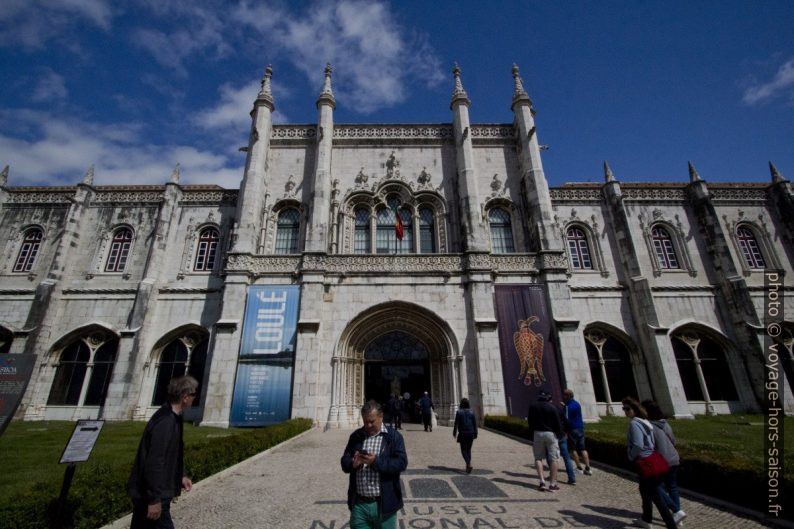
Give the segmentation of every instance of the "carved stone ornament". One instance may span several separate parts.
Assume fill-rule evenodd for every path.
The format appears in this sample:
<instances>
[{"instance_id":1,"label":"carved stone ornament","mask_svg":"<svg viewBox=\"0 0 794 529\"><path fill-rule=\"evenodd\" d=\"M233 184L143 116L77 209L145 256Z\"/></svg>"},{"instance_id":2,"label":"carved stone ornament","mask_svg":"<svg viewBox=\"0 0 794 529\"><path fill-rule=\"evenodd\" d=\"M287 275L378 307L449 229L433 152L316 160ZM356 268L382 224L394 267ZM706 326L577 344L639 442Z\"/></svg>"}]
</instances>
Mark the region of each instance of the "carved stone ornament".
<instances>
[{"instance_id":1,"label":"carved stone ornament","mask_svg":"<svg viewBox=\"0 0 794 529\"><path fill-rule=\"evenodd\" d=\"M500 196L504 196L504 191L502 182L499 178L497 172L493 176L490 186L492 191L491 196L493 197Z\"/></svg>"},{"instance_id":2,"label":"carved stone ornament","mask_svg":"<svg viewBox=\"0 0 794 529\"><path fill-rule=\"evenodd\" d=\"M295 196L295 190L296 186L293 175L291 173L284 187L285 191L285 197L290 197L290 198Z\"/></svg>"},{"instance_id":3,"label":"carved stone ornament","mask_svg":"<svg viewBox=\"0 0 794 529\"><path fill-rule=\"evenodd\" d=\"M355 187L357 188L366 187L369 177L364 171L364 167L361 167L359 172L355 178Z\"/></svg>"},{"instance_id":4,"label":"carved stone ornament","mask_svg":"<svg viewBox=\"0 0 794 529\"><path fill-rule=\"evenodd\" d=\"M427 171L425 166L419 174L417 178L418 185L422 188L427 188L430 184L431 178L431 174Z\"/></svg>"},{"instance_id":5,"label":"carved stone ornament","mask_svg":"<svg viewBox=\"0 0 794 529\"><path fill-rule=\"evenodd\" d=\"M591 343L600 350L603 346L607 340L607 336L598 329L594 329L586 332L584 336L586 340Z\"/></svg>"},{"instance_id":6,"label":"carved stone ornament","mask_svg":"<svg viewBox=\"0 0 794 529\"><path fill-rule=\"evenodd\" d=\"M400 172L399 167L400 163L395 156L394 152L393 150L385 162L386 174L386 179L400 179Z\"/></svg>"}]
</instances>

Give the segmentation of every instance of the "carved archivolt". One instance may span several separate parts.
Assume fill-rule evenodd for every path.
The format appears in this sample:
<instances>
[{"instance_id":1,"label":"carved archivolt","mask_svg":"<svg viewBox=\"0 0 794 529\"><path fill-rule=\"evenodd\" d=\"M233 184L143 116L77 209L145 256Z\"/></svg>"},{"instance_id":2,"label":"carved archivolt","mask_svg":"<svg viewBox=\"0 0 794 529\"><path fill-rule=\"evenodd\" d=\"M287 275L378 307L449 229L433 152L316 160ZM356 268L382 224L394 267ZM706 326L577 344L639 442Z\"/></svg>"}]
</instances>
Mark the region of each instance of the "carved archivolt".
<instances>
[{"instance_id":1,"label":"carved archivolt","mask_svg":"<svg viewBox=\"0 0 794 529\"><path fill-rule=\"evenodd\" d=\"M305 230L307 222L307 207L293 196L279 199L266 212L263 227L264 225L261 241L260 253L274 253L278 218L280 213L285 210L290 208L297 209L300 214L300 224L298 232L298 251L301 251L305 243Z\"/></svg>"},{"instance_id":2,"label":"carved archivolt","mask_svg":"<svg viewBox=\"0 0 794 529\"><path fill-rule=\"evenodd\" d=\"M128 277L129 275L126 271L130 269L130 264L133 259L133 254L135 250L138 237L138 232L132 225L125 223L118 223L103 232L96 249L94 257L92 261L92 265L85 275L86 279L91 279L95 276L101 274L120 274ZM105 266L111 247L114 234L119 230L125 228L129 229L132 233L132 239L130 243L130 248L125 266L124 272L105 272Z\"/></svg>"},{"instance_id":3,"label":"carved archivolt","mask_svg":"<svg viewBox=\"0 0 794 529\"><path fill-rule=\"evenodd\" d=\"M668 220L668 214L656 207L652 213L652 218L649 219L647 213L640 213L638 217L650 260L654 277L660 277L663 271L659 264L656 251L654 247L652 232L653 228L657 226L664 228L670 236L677 257L680 262L680 269L688 272L690 276L696 277L697 272L692 263L692 259L686 241L686 233L678 214L673 215L673 220Z\"/></svg>"},{"instance_id":4,"label":"carved archivolt","mask_svg":"<svg viewBox=\"0 0 794 529\"><path fill-rule=\"evenodd\" d=\"M190 218L184 242L183 255L181 262L180 268L177 274L177 279L182 279L188 274L194 273L199 274L205 274L210 273L214 275L221 269L226 238L225 234L226 230L216 222L214 212L210 211L204 221L197 226L194 225L194 219ZM211 271L194 272L194 266L196 255L200 241L199 239L201 232L208 228L215 228L218 232L219 238L215 256L215 260Z\"/></svg>"},{"instance_id":5,"label":"carved archivolt","mask_svg":"<svg viewBox=\"0 0 794 529\"><path fill-rule=\"evenodd\" d=\"M394 159L392 154L384 165L386 174L381 182L375 182L369 190L366 185L370 177L361 169L356 179L356 187L348 191L339 212L341 236L340 254L352 254L354 250L355 210L364 207L369 211L371 248L374 253L376 247L375 240L375 229L376 215L379 208L387 206L387 197L395 196L402 207L406 207L412 212L413 218L412 227L415 231L414 235L415 251L418 252L420 240L419 233L419 211L425 207L433 211L435 246L437 254L448 252L447 219L446 203L438 190L432 188L429 184L431 178L425 170L416 178L424 179L425 185L415 192L413 182L407 184L400 175L398 160Z\"/></svg>"},{"instance_id":6,"label":"carved archivolt","mask_svg":"<svg viewBox=\"0 0 794 529\"><path fill-rule=\"evenodd\" d=\"M43 226L39 224L28 224L20 227L16 222L9 227L11 237L6 241L3 253L3 262L0 270L3 274L12 272L23 243L24 237L29 231L39 229L42 233L42 238L39 246L39 250L32 268L30 272L18 272L21 274L27 274L31 272L35 272L39 265L43 261L42 255L46 246L48 238L48 230Z\"/></svg>"},{"instance_id":7,"label":"carved archivolt","mask_svg":"<svg viewBox=\"0 0 794 529\"><path fill-rule=\"evenodd\" d=\"M772 237L768 229L768 223L763 213L760 213L755 220L746 217L744 210L740 210L733 216L723 215L723 220L728 231L727 236L731 241L742 270L745 276L750 276L754 270L750 267L745 258L739 243L737 230L741 227L749 229L753 234L768 268L775 269L782 269L782 265L772 242Z\"/></svg>"},{"instance_id":8,"label":"carved archivolt","mask_svg":"<svg viewBox=\"0 0 794 529\"><path fill-rule=\"evenodd\" d=\"M528 248L523 231L520 227L524 224L521 222L522 216L520 208L509 198L509 190L508 193L498 193L487 198L485 202L481 205L481 218L484 225L490 229L489 214L490 210L496 208L500 208L508 212L510 219L512 234L515 249L522 249Z\"/></svg>"}]
</instances>

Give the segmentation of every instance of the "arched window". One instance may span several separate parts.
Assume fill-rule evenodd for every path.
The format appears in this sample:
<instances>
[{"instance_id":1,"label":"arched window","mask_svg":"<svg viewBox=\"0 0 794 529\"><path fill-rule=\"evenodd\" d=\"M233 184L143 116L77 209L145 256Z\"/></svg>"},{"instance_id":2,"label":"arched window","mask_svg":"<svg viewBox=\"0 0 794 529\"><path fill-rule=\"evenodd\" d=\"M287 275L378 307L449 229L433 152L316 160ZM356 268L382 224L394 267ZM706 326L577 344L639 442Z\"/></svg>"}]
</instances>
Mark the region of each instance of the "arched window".
<instances>
[{"instance_id":1,"label":"arched window","mask_svg":"<svg viewBox=\"0 0 794 529\"><path fill-rule=\"evenodd\" d=\"M678 269L679 265L672 239L665 228L658 226L654 226L652 230L652 238L654 249L656 253L657 263L661 269Z\"/></svg>"},{"instance_id":2,"label":"arched window","mask_svg":"<svg viewBox=\"0 0 794 529\"><path fill-rule=\"evenodd\" d=\"M167 387L172 378L188 375L192 376L198 381L197 396L194 400L194 406L198 406L200 401L199 397L202 387L206 362L208 343L208 338L200 339L191 333L173 340L164 347L160 355L160 360L157 365L157 376L151 405L160 405L168 401Z\"/></svg>"},{"instance_id":3,"label":"arched window","mask_svg":"<svg viewBox=\"0 0 794 529\"><path fill-rule=\"evenodd\" d=\"M24 237L18 256L13 269L14 272L29 272L32 268L39 251L41 242L43 237L42 229L34 228L26 231Z\"/></svg>"},{"instance_id":4,"label":"arched window","mask_svg":"<svg viewBox=\"0 0 794 529\"><path fill-rule=\"evenodd\" d=\"M114 232L112 241L108 255L105 270L107 272L123 272L125 268L132 244L133 236L132 230L128 228L120 228Z\"/></svg>"},{"instance_id":5,"label":"arched window","mask_svg":"<svg viewBox=\"0 0 794 529\"><path fill-rule=\"evenodd\" d=\"M491 233L492 249L492 253L511 253L515 251L514 246L511 221L510 214L502 208L492 208L489 212L489 220Z\"/></svg>"},{"instance_id":6,"label":"arched window","mask_svg":"<svg viewBox=\"0 0 794 529\"><path fill-rule=\"evenodd\" d=\"M118 348L118 340L112 340L102 345L94 354L93 366L88 388L85 396L84 405L89 406L100 406L104 404L107 393Z\"/></svg>"},{"instance_id":7,"label":"arched window","mask_svg":"<svg viewBox=\"0 0 794 529\"><path fill-rule=\"evenodd\" d=\"M279 213L277 224L276 239L274 253L279 254L293 254L298 253L298 245L300 222L300 214L298 210L294 208L288 208Z\"/></svg>"},{"instance_id":8,"label":"arched window","mask_svg":"<svg viewBox=\"0 0 794 529\"><path fill-rule=\"evenodd\" d=\"M687 400L707 400L704 393L704 389L708 392L708 400L738 400L738 395L723 348L716 342L710 338L699 333L691 331L686 331L674 336L672 343ZM705 384L705 389L701 386L697 371L700 370Z\"/></svg>"},{"instance_id":9,"label":"arched window","mask_svg":"<svg viewBox=\"0 0 794 529\"><path fill-rule=\"evenodd\" d=\"M354 253L359 254L367 254L371 252L370 225L370 212L368 208L361 207L356 209L354 213L355 217Z\"/></svg>"},{"instance_id":10,"label":"arched window","mask_svg":"<svg viewBox=\"0 0 794 529\"><path fill-rule=\"evenodd\" d=\"M420 243L420 253L435 253L436 250L435 243L434 216L432 208L420 208L419 213Z\"/></svg>"},{"instance_id":11,"label":"arched window","mask_svg":"<svg viewBox=\"0 0 794 529\"><path fill-rule=\"evenodd\" d=\"M194 266L194 271L211 271L215 263L220 236L219 232L216 228L210 227L200 231Z\"/></svg>"},{"instance_id":12,"label":"arched window","mask_svg":"<svg viewBox=\"0 0 794 529\"><path fill-rule=\"evenodd\" d=\"M414 246L413 219L412 213L407 207L399 208L399 213L403 227L403 236L402 240L398 240L398 252L402 254L413 253L415 252Z\"/></svg>"},{"instance_id":13,"label":"arched window","mask_svg":"<svg viewBox=\"0 0 794 529\"><path fill-rule=\"evenodd\" d=\"M573 269L593 270L593 268L587 239L584 230L578 227L572 227L567 230L567 240Z\"/></svg>"},{"instance_id":14,"label":"arched window","mask_svg":"<svg viewBox=\"0 0 794 529\"><path fill-rule=\"evenodd\" d=\"M396 217L395 210L399 207L399 203L398 199L394 197L387 198L387 207L382 207L377 210L376 239L376 249L377 253L397 253L398 247L402 253L402 245L398 246L399 242L396 235ZM406 229L404 225L404 241ZM401 219L405 218L401 213Z\"/></svg>"},{"instance_id":15,"label":"arched window","mask_svg":"<svg viewBox=\"0 0 794 529\"><path fill-rule=\"evenodd\" d=\"M586 331L585 336L586 349L597 402L619 402L623 397L630 396L636 398L638 394L628 349L621 341L600 331ZM609 389L609 394L605 391L604 378Z\"/></svg>"},{"instance_id":16,"label":"arched window","mask_svg":"<svg viewBox=\"0 0 794 529\"><path fill-rule=\"evenodd\" d=\"M748 228L740 225L737 229L737 238L744 258L749 268L754 269L762 269L766 267L765 261L761 252L754 233Z\"/></svg>"},{"instance_id":17,"label":"arched window","mask_svg":"<svg viewBox=\"0 0 794 529\"><path fill-rule=\"evenodd\" d=\"M54 380L48 400L48 405L78 405L87 368L87 364L90 358L90 350L87 344L82 340L76 340L61 352Z\"/></svg>"}]
</instances>

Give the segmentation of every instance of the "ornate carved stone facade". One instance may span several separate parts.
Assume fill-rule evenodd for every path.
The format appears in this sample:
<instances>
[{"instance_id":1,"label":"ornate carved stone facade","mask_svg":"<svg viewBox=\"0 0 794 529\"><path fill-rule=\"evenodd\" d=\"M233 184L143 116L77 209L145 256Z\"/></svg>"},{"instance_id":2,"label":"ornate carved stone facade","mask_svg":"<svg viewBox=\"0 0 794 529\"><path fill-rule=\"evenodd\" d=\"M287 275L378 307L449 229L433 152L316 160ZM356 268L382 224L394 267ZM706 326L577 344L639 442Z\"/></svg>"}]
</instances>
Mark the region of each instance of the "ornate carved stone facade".
<instances>
[{"instance_id":1,"label":"ornate carved stone facade","mask_svg":"<svg viewBox=\"0 0 794 529\"><path fill-rule=\"evenodd\" d=\"M791 278L793 252L786 222L793 216L791 184L781 178L769 184L619 183L610 172L604 184L583 183L549 188L541 166L534 111L522 86L513 97L513 124L471 124L458 69L450 124L334 124L330 91L318 100L318 125L271 125L272 98L257 99L242 189L179 185L179 170L163 186L0 187L0 334L4 351L37 355L39 364L18 415L24 419L145 418L156 408L155 398L166 369L188 370L200 377L202 395L190 419L213 425L228 425L248 285L297 285L301 287L291 413L333 426L351 426L358 420L356 409L367 395L373 365L366 352L369 344L388 334L421 341L428 355L413 363L393 358L394 390L416 373L436 401L442 421L451 418L461 397L469 397L481 416L508 412L493 289L501 285L543 285L562 379L575 391L589 420L613 412L625 389L644 399L654 396L667 412L679 416L758 409L764 269ZM59 397L59 370L83 343L90 360L109 344L116 344L110 371L92 360L84 384ZM794 326L791 287L785 286L788 336ZM731 388L716 387L710 366L719 364ZM132 239L113 238L119 227L131 230ZM794 401L785 378L788 412ZM489 211L504 211L497 226ZM114 272L105 272L109 258L115 260ZM404 235L397 238L398 214ZM662 226L670 238L653 233Z\"/></svg>"}]
</instances>

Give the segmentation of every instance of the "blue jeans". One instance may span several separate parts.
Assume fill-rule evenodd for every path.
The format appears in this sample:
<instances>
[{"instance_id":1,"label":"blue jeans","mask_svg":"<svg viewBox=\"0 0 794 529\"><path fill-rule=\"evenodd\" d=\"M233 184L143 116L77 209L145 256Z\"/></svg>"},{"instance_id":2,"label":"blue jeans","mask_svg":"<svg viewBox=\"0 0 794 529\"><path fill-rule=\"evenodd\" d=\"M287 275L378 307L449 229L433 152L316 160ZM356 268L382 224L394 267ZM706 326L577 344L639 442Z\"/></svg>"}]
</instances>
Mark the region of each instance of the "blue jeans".
<instances>
[{"instance_id":1,"label":"blue jeans","mask_svg":"<svg viewBox=\"0 0 794 529\"><path fill-rule=\"evenodd\" d=\"M663 485L659 485L659 494L670 510L675 513L680 510L680 495L677 483L677 474L679 469L679 465L670 466L668 474L664 478Z\"/></svg>"},{"instance_id":2,"label":"blue jeans","mask_svg":"<svg viewBox=\"0 0 794 529\"><path fill-rule=\"evenodd\" d=\"M560 455L564 463L566 472L568 477L568 483L576 483L576 478L574 470L574 466L568 450L567 438L564 436L558 439L558 443ZM547 458L547 462L550 467L551 464L551 460Z\"/></svg>"}]
</instances>

